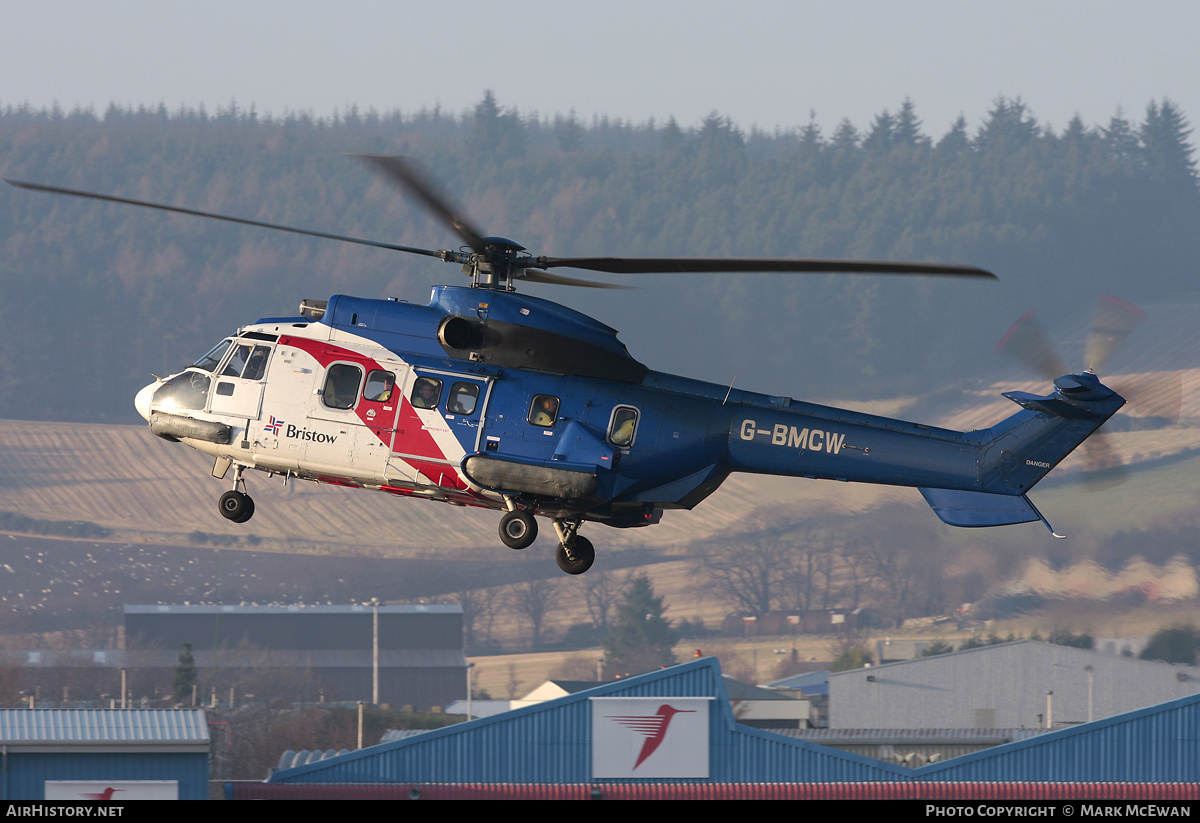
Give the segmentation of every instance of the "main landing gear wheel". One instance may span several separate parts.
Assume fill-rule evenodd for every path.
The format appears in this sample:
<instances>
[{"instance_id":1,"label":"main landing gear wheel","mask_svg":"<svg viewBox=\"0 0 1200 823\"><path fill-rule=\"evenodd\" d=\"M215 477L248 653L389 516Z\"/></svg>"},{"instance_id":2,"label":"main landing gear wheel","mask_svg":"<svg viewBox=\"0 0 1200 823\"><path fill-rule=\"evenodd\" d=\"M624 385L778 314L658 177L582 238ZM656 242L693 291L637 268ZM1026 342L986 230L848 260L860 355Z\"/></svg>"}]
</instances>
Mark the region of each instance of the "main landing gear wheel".
<instances>
[{"instance_id":1,"label":"main landing gear wheel","mask_svg":"<svg viewBox=\"0 0 1200 823\"><path fill-rule=\"evenodd\" d=\"M255 509L254 501L246 494L234 489L223 494L219 500L219 509L222 516L235 523L243 523L247 521L253 516Z\"/></svg>"},{"instance_id":2,"label":"main landing gear wheel","mask_svg":"<svg viewBox=\"0 0 1200 823\"><path fill-rule=\"evenodd\" d=\"M560 569L568 574L577 575L585 572L593 565L595 558L595 551L591 542L586 538L576 535L568 548L567 544L560 543L556 552L556 561Z\"/></svg>"},{"instance_id":3,"label":"main landing gear wheel","mask_svg":"<svg viewBox=\"0 0 1200 823\"><path fill-rule=\"evenodd\" d=\"M499 533L501 541L508 547L515 550L522 550L528 547L535 541L538 531L538 527L534 516L525 511L513 510L503 515L499 525Z\"/></svg>"}]
</instances>

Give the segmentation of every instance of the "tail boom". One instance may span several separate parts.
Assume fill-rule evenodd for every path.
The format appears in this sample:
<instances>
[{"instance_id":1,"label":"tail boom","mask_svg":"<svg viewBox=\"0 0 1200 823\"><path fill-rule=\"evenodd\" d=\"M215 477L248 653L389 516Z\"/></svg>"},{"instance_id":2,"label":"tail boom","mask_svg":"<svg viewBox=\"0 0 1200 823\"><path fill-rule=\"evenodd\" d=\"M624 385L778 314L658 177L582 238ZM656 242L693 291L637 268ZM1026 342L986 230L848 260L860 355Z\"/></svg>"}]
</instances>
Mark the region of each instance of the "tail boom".
<instances>
[{"instance_id":1,"label":"tail boom","mask_svg":"<svg viewBox=\"0 0 1200 823\"><path fill-rule=\"evenodd\" d=\"M741 404L732 418L729 439L730 468L736 471L952 490L993 495L1022 496L1121 407L1125 400L1086 372L1057 378L1054 393L1044 396L1015 392L1005 394L1024 409L987 430L959 432L808 404L786 409Z\"/></svg>"}]
</instances>

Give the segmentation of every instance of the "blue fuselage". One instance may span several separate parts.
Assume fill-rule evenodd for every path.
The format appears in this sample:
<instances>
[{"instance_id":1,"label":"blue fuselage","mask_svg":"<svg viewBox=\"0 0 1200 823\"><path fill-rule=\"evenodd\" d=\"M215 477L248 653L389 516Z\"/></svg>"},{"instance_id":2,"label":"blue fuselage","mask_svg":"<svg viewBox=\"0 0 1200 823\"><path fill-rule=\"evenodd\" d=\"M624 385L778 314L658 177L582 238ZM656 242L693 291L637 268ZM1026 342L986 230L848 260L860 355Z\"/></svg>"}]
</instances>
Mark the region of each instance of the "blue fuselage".
<instances>
[{"instance_id":1,"label":"blue fuselage","mask_svg":"<svg viewBox=\"0 0 1200 823\"><path fill-rule=\"evenodd\" d=\"M960 432L759 394L650 371L630 357L612 329L573 310L529 296L440 285L428 306L335 295L321 323L380 344L419 373L459 374L488 383L486 401L477 411L477 422L454 429L466 460L475 455L488 458L486 476L502 478L490 490L543 500L542 504L610 517L614 509L692 508L734 471L1021 496L1124 402L1106 389L1069 415L1034 403L988 430ZM553 422L535 420L535 407L550 397ZM563 500L563 491L536 492L541 481L579 496ZM585 475L595 478L583 493L571 478ZM617 423L625 415L635 424L618 434ZM513 489L502 486L504 477L513 477ZM1041 400L1070 405L1053 395Z\"/></svg>"}]
</instances>

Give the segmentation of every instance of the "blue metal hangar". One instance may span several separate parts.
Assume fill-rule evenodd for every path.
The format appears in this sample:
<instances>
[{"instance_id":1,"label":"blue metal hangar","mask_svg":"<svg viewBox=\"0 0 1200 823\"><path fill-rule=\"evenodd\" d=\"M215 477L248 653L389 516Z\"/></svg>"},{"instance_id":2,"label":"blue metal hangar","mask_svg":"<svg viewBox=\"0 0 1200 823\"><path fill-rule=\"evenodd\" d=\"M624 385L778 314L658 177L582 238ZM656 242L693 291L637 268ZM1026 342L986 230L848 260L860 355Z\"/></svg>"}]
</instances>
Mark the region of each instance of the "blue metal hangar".
<instances>
[{"instance_id":1,"label":"blue metal hangar","mask_svg":"<svg viewBox=\"0 0 1200 823\"><path fill-rule=\"evenodd\" d=\"M9 801L121 802L138 799L208 800L210 736L204 712L199 709L163 710L155 709L73 710L51 709L0 709L0 800Z\"/></svg>"},{"instance_id":2,"label":"blue metal hangar","mask_svg":"<svg viewBox=\"0 0 1200 823\"><path fill-rule=\"evenodd\" d=\"M518 798L802 798L885 797L889 798L1026 797L1200 798L1200 696L1189 697L916 768L905 767L740 724L734 719L717 660L706 658L521 708L277 772L265 783L227 785L226 796L232 799L509 797Z\"/></svg>"}]
</instances>

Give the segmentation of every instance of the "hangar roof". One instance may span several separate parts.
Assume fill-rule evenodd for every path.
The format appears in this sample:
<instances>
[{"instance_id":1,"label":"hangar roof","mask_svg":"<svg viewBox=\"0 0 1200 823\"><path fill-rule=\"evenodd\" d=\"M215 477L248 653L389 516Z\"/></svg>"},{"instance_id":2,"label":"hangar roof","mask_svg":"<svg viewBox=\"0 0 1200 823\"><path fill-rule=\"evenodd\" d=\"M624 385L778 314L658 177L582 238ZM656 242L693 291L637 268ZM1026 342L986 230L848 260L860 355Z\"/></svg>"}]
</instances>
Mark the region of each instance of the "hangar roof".
<instances>
[{"instance_id":1,"label":"hangar roof","mask_svg":"<svg viewBox=\"0 0 1200 823\"><path fill-rule=\"evenodd\" d=\"M0 709L0 745L15 747L27 746L40 748L46 746L91 747L102 746L117 747L168 744L175 746L209 746L210 738L205 713L200 709L89 709L79 710L57 709Z\"/></svg>"}]
</instances>

